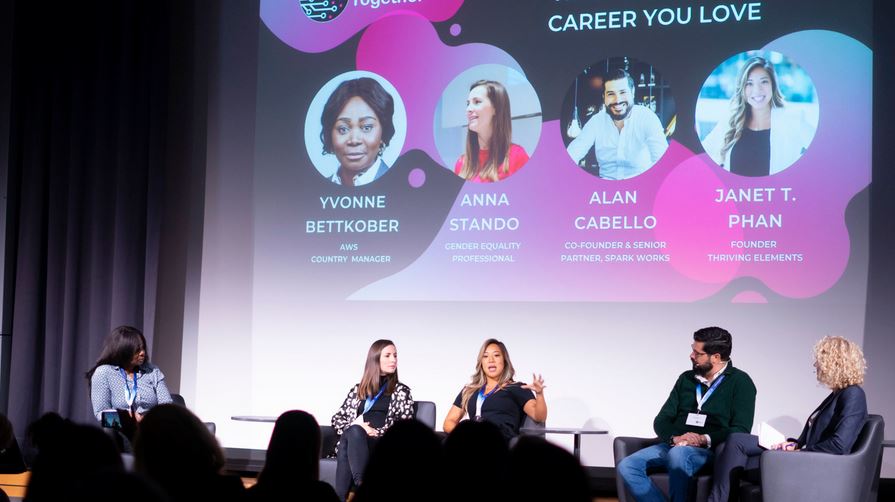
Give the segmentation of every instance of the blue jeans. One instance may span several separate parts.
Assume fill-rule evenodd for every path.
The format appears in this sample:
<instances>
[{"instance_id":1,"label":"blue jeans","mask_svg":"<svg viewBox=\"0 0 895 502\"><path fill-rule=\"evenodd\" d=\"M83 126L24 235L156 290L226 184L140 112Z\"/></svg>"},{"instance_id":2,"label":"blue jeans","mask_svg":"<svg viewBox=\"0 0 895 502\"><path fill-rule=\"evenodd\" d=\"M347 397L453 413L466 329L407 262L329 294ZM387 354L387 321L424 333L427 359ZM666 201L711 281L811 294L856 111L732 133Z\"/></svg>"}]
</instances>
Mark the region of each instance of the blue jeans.
<instances>
[{"instance_id":1,"label":"blue jeans","mask_svg":"<svg viewBox=\"0 0 895 502\"><path fill-rule=\"evenodd\" d=\"M685 446L672 447L666 443L661 443L643 449L625 458L618 464L617 471L634 497L639 502L662 502L666 500L663 494L652 482L647 475L647 470L651 468L664 468L668 471L670 499L673 502L683 502L688 500L690 481L698 471L712 459L713 453L710 449Z\"/></svg>"}]
</instances>

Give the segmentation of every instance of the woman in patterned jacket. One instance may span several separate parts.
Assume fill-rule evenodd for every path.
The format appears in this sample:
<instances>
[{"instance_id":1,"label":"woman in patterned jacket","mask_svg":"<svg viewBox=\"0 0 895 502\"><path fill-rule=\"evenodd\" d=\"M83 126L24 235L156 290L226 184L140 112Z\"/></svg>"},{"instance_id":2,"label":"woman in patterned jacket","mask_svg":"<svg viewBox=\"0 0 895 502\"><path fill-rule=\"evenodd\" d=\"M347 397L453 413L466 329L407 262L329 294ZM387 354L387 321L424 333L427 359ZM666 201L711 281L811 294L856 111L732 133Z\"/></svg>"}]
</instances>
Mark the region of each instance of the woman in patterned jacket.
<instances>
[{"instance_id":1,"label":"woman in patterned jacket","mask_svg":"<svg viewBox=\"0 0 895 502\"><path fill-rule=\"evenodd\" d=\"M361 381L350 390L342 405L332 418L332 426L340 437L336 447L337 466L336 477L336 491L341 500L345 500L352 483L358 487L372 447L380 436L397 421L413 418L413 401L410 388L398 381L397 362L397 353L394 343L389 340L377 340L370 347Z\"/></svg>"},{"instance_id":2,"label":"woman in patterned jacket","mask_svg":"<svg viewBox=\"0 0 895 502\"><path fill-rule=\"evenodd\" d=\"M146 340L139 329L129 326L119 326L112 331L105 341L101 354L95 364L86 374L89 383L93 412L97 420L101 420L103 410L124 410L135 420L127 423L140 422L144 414L156 405L170 403L172 399L161 370L149 362ZM135 432L130 426L121 431L129 441ZM124 442L120 447L129 450L130 445Z\"/></svg>"}]
</instances>

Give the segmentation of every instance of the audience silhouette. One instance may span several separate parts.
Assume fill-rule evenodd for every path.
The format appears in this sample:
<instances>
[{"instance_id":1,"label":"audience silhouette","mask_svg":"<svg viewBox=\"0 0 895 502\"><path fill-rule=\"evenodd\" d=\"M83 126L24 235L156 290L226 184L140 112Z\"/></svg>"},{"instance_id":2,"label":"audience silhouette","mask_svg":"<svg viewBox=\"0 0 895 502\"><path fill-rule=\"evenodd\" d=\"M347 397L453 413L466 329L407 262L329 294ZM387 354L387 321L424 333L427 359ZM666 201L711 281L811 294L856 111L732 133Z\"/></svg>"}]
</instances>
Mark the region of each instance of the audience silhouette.
<instances>
[{"instance_id":1,"label":"audience silhouette","mask_svg":"<svg viewBox=\"0 0 895 502\"><path fill-rule=\"evenodd\" d=\"M535 501L552 500L570 502L591 502L589 480L579 461L568 451L539 437L522 436L511 450L507 469L508 475L506 484L507 501Z\"/></svg>"},{"instance_id":2,"label":"audience silhouette","mask_svg":"<svg viewBox=\"0 0 895 502\"><path fill-rule=\"evenodd\" d=\"M321 438L319 426L313 416L303 411L293 410L280 415L275 424L267 450L265 463L256 483L248 492L250 501L275 501L298 500L313 502L336 502L338 498L332 486L319 480L319 467L321 444Z\"/></svg>"},{"instance_id":3,"label":"audience silhouette","mask_svg":"<svg viewBox=\"0 0 895 502\"><path fill-rule=\"evenodd\" d=\"M396 422L382 437L371 454L362 482L358 488L353 502L392 501L396 502L425 500L432 501L445 500L442 482L443 467L441 442L433 430L421 422L410 419Z\"/></svg>"},{"instance_id":4,"label":"audience silhouette","mask_svg":"<svg viewBox=\"0 0 895 502\"><path fill-rule=\"evenodd\" d=\"M268 445L265 464L254 486L246 491L239 477L223 474L225 457L217 441L200 419L182 406L163 404L152 408L141 421L134 442L135 472L126 472L121 453L110 436L94 425L78 425L54 413L45 414L28 428L28 439L38 452L31 467L31 476L24 501L92 500L113 493L137 502L182 502L200 500L231 501L339 501L333 487L318 479L321 448L320 428L313 415L295 409L284 413L277 419ZM463 421L443 441L434 431L416 419L396 422L380 439L368 462L362 481L351 502L447 501L456 499L491 502L541 500L580 502L591 501L588 476L576 458L567 451L538 437L521 437L510 450L499 428L488 422ZM0 454L16 442L10 424L0 414ZM0 490L0 502L8 499Z\"/></svg>"},{"instance_id":5,"label":"audience silhouette","mask_svg":"<svg viewBox=\"0 0 895 502\"><path fill-rule=\"evenodd\" d=\"M184 407L173 404L162 404L154 407L146 413L138 429L134 445L135 469L160 486L174 502L204 500L231 501L246 500L245 491L239 478L222 474L225 458L217 441L200 419Z\"/></svg>"},{"instance_id":6,"label":"audience silhouette","mask_svg":"<svg viewBox=\"0 0 895 502\"><path fill-rule=\"evenodd\" d=\"M29 426L28 434L30 441L37 449L37 455L32 466L30 479L24 499L27 502L70 500L92 497L105 492L100 481L111 474L123 472L121 456L112 439L96 427L75 424L54 413L48 413Z\"/></svg>"},{"instance_id":7,"label":"audience silhouette","mask_svg":"<svg viewBox=\"0 0 895 502\"><path fill-rule=\"evenodd\" d=\"M486 501L492 502L500 495L493 489L496 480L503 480L506 476L506 471L509 455L508 443L500 429L491 422L466 420L459 423L444 441L444 472L446 493L450 499L461 499L469 502Z\"/></svg>"}]
</instances>

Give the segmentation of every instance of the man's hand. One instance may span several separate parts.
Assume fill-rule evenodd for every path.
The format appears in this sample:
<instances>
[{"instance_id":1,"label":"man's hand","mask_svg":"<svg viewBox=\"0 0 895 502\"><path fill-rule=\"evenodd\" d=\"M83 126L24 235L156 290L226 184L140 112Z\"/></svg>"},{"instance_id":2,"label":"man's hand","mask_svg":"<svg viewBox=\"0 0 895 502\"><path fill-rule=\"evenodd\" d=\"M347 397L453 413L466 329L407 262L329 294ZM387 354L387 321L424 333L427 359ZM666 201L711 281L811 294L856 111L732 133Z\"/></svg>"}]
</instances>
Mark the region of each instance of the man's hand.
<instances>
[{"instance_id":1,"label":"man's hand","mask_svg":"<svg viewBox=\"0 0 895 502\"><path fill-rule=\"evenodd\" d=\"M681 446L706 447L706 440L702 435L692 432L688 432L678 436L672 436L672 444L675 446Z\"/></svg>"}]
</instances>

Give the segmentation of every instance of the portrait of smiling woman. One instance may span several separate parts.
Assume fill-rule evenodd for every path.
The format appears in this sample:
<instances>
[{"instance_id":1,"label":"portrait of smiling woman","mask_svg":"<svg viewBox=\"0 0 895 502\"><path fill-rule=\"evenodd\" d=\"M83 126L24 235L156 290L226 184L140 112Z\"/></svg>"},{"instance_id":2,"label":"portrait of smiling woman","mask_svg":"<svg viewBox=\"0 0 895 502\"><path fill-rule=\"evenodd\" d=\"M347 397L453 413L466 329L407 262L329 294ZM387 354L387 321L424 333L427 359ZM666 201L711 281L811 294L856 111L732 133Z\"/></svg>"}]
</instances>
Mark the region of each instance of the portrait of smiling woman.
<instances>
[{"instance_id":1,"label":"portrait of smiling woman","mask_svg":"<svg viewBox=\"0 0 895 502\"><path fill-rule=\"evenodd\" d=\"M443 424L443 430L449 434L465 417L470 420L490 422L498 427L508 442L520 434L520 429L526 416L537 422L545 422L547 417L547 406L544 395L545 383L542 376L535 374L530 385L514 380L515 371L505 344L497 339L489 339L484 342L479 350L475 372L457 396L449 410Z\"/></svg>"},{"instance_id":2,"label":"portrait of smiling woman","mask_svg":"<svg viewBox=\"0 0 895 502\"><path fill-rule=\"evenodd\" d=\"M367 76L342 82L331 95L324 106L321 122L322 126L321 136L324 154L334 154L339 162L339 168L330 180L335 183L348 186L360 186L371 182L382 176L390 168L381 158L382 153L388 145L395 133L393 118L395 106L393 99L377 81Z\"/></svg>"},{"instance_id":3,"label":"portrait of smiling woman","mask_svg":"<svg viewBox=\"0 0 895 502\"><path fill-rule=\"evenodd\" d=\"M307 109L305 117L303 139L308 156L315 169L328 181L341 186L359 187L375 182L388 172L400 155L406 136L406 112L402 99L392 84L377 74L365 71L350 71L334 77L320 88Z\"/></svg>"},{"instance_id":4,"label":"portrait of smiling woman","mask_svg":"<svg viewBox=\"0 0 895 502\"><path fill-rule=\"evenodd\" d=\"M436 106L433 123L435 144L444 166L466 182L491 183L506 180L526 166L537 146L540 137L542 116L539 97L525 75L516 69L497 64L486 64L471 67L454 77L446 87Z\"/></svg>"},{"instance_id":5,"label":"portrait of smiling woman","mask_svg":"<svg viewBox=\"0 0 895 502\"><path fill-rule=\"evenodd\" d=\"M806 73L782 54L769 51L753 51L736 55L723 63L710 75L702 89L697 104L697 129L706 152L718 165L735 174L752 177L773 175L796 163L809 147L816 131L818 108L814 86ZM713 128L707 128L714 121Z\"/></svg>"},{"instance_id":6,"label":"portrait of smiling woman","mask_svg":"<svg viewBox=\"0 0 895 502\"><path fill-rule=\"evenodd\" d=\"M507 91L500 82L489 80L478 80L471 85L466 103L466 115L468 123L468 129L465 153L457 160L454 170L457 175L467 180L486 182L502 180L516 172L530 159L522 146L512 143L512 129L510 103Z\"/></svg>"}]
</instances>

